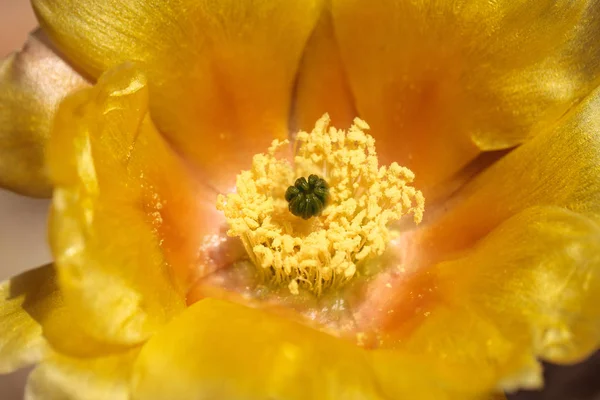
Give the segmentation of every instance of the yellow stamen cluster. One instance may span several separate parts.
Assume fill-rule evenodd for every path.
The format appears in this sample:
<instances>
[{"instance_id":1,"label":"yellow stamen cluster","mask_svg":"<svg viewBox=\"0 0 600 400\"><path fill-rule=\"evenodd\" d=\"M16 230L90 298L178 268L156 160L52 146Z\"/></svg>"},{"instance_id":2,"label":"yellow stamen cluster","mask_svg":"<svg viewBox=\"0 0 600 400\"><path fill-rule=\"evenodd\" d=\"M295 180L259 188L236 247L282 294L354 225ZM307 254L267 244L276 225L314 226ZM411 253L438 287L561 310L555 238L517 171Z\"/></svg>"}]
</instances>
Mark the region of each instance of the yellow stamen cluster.
<instances>
[{"instance_id":1,"label":"yellow stamen cluster","mask_svg":"<svg viewBox=\"0 0 600 400\"><path fill-rule=\"evenodd\" d=\"M298 294L300 287L319 295L326 288L345 284L360 271L362 265L370 259L383 253L391 237L388 225L409 213L413 213L415 224L421 221L424 209L424 199L422 193L408 185L414 178L413 172L393 162L389 167L379 167L373 137L365 133L370 127L357 117L348 132L331 127L328 114L319 119L312 133L299 132L295 139L293 164L284 156L288 141L274 141L267 153L254 156L251 170L240 172L236 182L237 191L226 196L218 195L217 208L223 211L230 227L228 235L241 238L250 258L266 281L278 285L286 284L292 294ZM325 179L329 186L329 203L320 216L306 220L293 216L284 197L286 189L297 177L315 174Z\"/></svg>"}]
</instances>

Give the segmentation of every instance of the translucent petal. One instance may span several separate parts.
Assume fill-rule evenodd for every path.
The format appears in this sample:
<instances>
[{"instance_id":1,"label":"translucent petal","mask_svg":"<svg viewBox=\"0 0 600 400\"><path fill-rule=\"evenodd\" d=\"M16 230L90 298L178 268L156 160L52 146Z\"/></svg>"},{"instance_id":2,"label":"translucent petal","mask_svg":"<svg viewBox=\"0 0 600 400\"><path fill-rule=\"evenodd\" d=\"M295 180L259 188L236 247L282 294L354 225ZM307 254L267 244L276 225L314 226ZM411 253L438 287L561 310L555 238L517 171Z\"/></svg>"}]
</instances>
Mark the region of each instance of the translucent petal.
<instances>
[{"instance_id":1,"label":"translucent petal","mask_svg":"<svg viewBox=\"0 0 600 400\"><path fill-rule=\"evenodd\" d=\"M59 306L60 300L55 281L55 275L51 264L31 271L26 272L0 284L0 339L0 373L11 372L39 360L46 348L46 343L42 336L42 329L36 318L48 313L50 309Z\"/></svg>"},{"instance_id":2,"label":"translucent petal","mask_svg":"<svg viewBox=\"0 0 600 400\"><path fill-rule=\"evenodd\" d=\"M44 148L50 132L51 122L59 102L70 92L88 85L87 81L62 60L46 43L44 35L38 31L32 34L21 51L8 57L0 65L0 186L22 194L38 197L50 197L51 185L44 166Z\"/></svg>"},{"instance_id":3,"label":"translucent petal","mask_svg":"<svg viewBox=\"0 0 600 400\"><path fill-rule=\"evenodd\" d=\"M201 0L149 1L37 0L32 2L44 28L71 60L94 76L125 61L138 61L149 77L153 118L159 128L181 152L193 158L213 186L225 191L233 185L235 174L249 165L252 155L265 149L273 139L287 137L288 119L295 76L304 46L320 14L322 0L292 2L285 0L219 1Z\"/></svg>"},{"instance_id":4,"label":"translucent petal","mask_svg":"<svg viewBox=\"0 0 600 400\"><path fill-rule=\"evenodd\" d=\"M0 315L2 322L2 329L0 333L0 373L10 372L38 361L48 355L48 347L65 353L82 355L87 357L121 351L126 347L103 341L91 336L87 332L87 320L73 319L73 312L67 306L58 285L55 269L51 264L24 273L5 282L0 287L2 298L2 311Z\"/></svg>"},{"instance_id":5,"label":"translucent petal","mask_svg":"<svg viewBox=\"0 0 600 400\"><path fill-rule=\"evenodd\" d=\"M534 359L538 357L554 362L575 362L584 359L600 345L600 311L597 306L600 299L600 226L593 220L560 207L532 207L521 212L503 223L461 256L441 263L427 270L430 282L418 295L420 305L401 319L391 316L381 324L391 340L398 338L393 347L414 354L424 354L437 357L440 361L458 368L465 363L478 366L478 377L473 383L487 378L490 383L497 382L499 389L538 388L542 385L541 369ZM410 298L397 297L397 304L410 302Z\"/></svg>"},{"instance_id":6,"label":"translucent petal","mask_svg":"<svg viewBox=\"0 0 600 400\"><path fill-rule=\"evenodd\" d=\"M25 398L29 400L74 400L78 399L97 400L105 399L118 400L129 400L129 381L134 361L140 349L133 349L129 351L96 358L73 358L54 353L38 366L29 377L26 388Z\"/></svg>"},{"instance_id":7,"label":"translucent petal","mask_svg":"<svg viewBox=\"0 0 600 400\"><path fill-rule=\"evenodd\" d=\"M386 399L395 398L442 399L490 399L486 395L472 391L457 392L452 389L452 384L443 380L436 370L439 366L427 365L424 360L388 351L366 350L344 341L261 311L212 299L207 299L194 304L145 345L135 365L132 383L133 399L160 399L164 398L191 399L239 398L250 399L276 398L281 399ZM473 370L463 372L473 374Z\"/></svg>"},{"instance_id":8,"label":"translucent petal","mask_svg":"<svg viewBox=\"0 0 600 400\"><path fill-rule=\"evenodd\" d=\"M71 318L80 321L85 333L96 340L122 346L130 346L145 340L183 306L183 296L176 289L161 246L158 230L161 223L161 214L156 214L155 193L151 179L144 179L144 173L152 170L149 163L148 171L139 165L140 158L152 158L176 178L178 171L168 169L171 165L166 147L147 116L147 90L144 77L125 65L102 77L96 87L82 91L68 98L61 104L48 146L48 163L55 188L54 192L50 225L50 241L57 268L60 288Z\"/></svg>"}]
</instances>

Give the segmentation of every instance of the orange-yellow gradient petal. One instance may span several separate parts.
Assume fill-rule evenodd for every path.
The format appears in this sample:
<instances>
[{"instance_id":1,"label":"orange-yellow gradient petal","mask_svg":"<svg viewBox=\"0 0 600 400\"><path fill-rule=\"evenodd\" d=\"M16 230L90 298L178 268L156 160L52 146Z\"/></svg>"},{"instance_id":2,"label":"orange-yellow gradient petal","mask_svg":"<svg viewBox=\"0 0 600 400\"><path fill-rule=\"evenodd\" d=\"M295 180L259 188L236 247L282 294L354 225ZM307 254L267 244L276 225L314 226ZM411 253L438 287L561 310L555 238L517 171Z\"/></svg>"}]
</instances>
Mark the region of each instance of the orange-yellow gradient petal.
<instances>
[{"instance_id":1,"label":"orange-yellow gradient petal","mask_svg":"<svg viewBox=\"0 0 600 400\"><path fill-rule=\"evenodd\" d=\"M44 149L50 131L52 118L60 101L69 93L80 88L87 86L87 82L46 45L44 35L38 31L32 34L22 50L6 58L0 65L0 186L25 195L40 197L49 197L51 193L51 185L44 166Z\"/></svg>"},{"instance_id":2,"label":"orange-yellow gradient petal","mask_svg":"<svg viewBox=\"0 0 600 400\"><path fill-rule=\"evenodd\" d=\"M357 115L352 94L333 29L333 24L329 8L325 8L306 46L299 68L295 89L292 113L290 120L290 131L295 132L302 130L310 132L319 118L327 112L330 116L333 126L344 129L352 125L353 120Z\"/></svg>"},{"instance_id":3,"label":"orange-yellow gradient petal","mask_svg":"<svg viewBox=\"0 0 600 400\"><path fill-rule=\"evenodd\" d=\"M54 270L50 264L31 271L26 272L0 284L0 338L0 373L7 373L37 361L41 358L46 347L45 341L42 337L42 329L39 323L39 318L50 312L52 308L59 306L60 300L58 295Z\"/></svg>"},{"instance_id":4,"label":"orange-yellow gradient petal","mask_svg":"<svg viewBox=\"0 0 600 400\"><path fill-rule=\"evenodd\" d=\"M381 319L376 322L390 341L390 346L417 354L435 355L447 365L479 364L477 379L470 380L471 384L498 382L501 388L534 387L541 385L540 369L535 360L536 356L557 363L572 363L584 358L600 346L600 257L599 197L600 193L600 91L596 90L556 124L504 157L464 187L461 192L440 210L432 210L431 220L409 240L420 253L411 259L411 267L422 272L400 279L404 288L381 304Z\"/></svg>"},{"instance_id":5,"label":"orange-yellow gradient petal","mask_svg":"<svg viewBox=\"0 0 600 400\"><path fill-rule=\"evenodd\" d=\"M72 358L54 352L42 362L29 376L26 388L25 398L35 400L94 399L126 400L130 398L129 391L129 385L133 364L139 350L135 348L129 351L95 358Z\"/></svg>"},{"instance_id":6,"label":"orange-yellow gradient petal","mask_svg":"<svg viewBox=\"0 0 600 400\"><path fill-rule=\"evenodd\" d=\"M503 149L519 144L556 120L576 101L597 85L600 74L599 49L596 43L600 30L600 11L595 1L583 0L560 2L549 0L453 1L333 0L332 10L335 32L359 115L370 124L384 162L396 161L412 169L416 174L420 187L425 190L451 176L483 150Z\"/></svg>"},{"instance_id":7,"label":"orange-yellow gradient petal","mask_svg":"<svg viewBox=\"0 0 600 400\"><path fill-rule=\"evenodd\" d=\"M422 227L415 242L423 249L422 256L433 260L467 249L502 222L521 211L534 206L559 206L593 219L600 217L600 111L600 89L596 89L583 101L573 108L554 125L501 159L463 187L459 193L444 204L443 209L431 210L427 224Z\"/></svg>"},{"instance_id":8,"label":"orange-yellow gradient petal","mask_svg":"<svg viewBox=\"0 0 600 400\"><path fill-rule=\"evenodd\" d=\"M369 399L412 398L437 400L452 399L491 399L474 391L454 392L452 387L435 375L435 365L432 369L421 360L392 352L364 350L344 341L261 311L213 299L207 299L194 304L148 342L143 348L134 368L132 390L134 399L162 399L166 398L189 399L259 399L274 398L290 400L297 399Z\"/></svg>"},{"instance_id":9,"label":"orange-yellow gradient petal","mask_svg":"<svg viewBox=\"0 0 600 400\"><path fill-rule=\"evenodd\" d=\"M60 287L72 319L81 321L86 333L94 339L123 346L130 346L145 340L183 306L183 298L176 290L171 272L167 267L158 232L162 216L149 211L148 202L155 197L152 187L145 187L144 170L139 168L139 158L147 159L154 155L154 162L158 164L165 162L158 133L154 129L147 115L147 90L145 78L125 65L103 76L96 87L84 90L69 97L61 104L48 146L48 163L52 179L55 186L50 225L50 243L56 262Z\"/></svg>"},{"instance_id":10,"label":"orange-yellow gradient petal","mask_svg":"<svg viewBox=\"0 0 600 400\"><path fill-rule=\"evenodd\" d=\"M421 300L420 306L399 320L391 317L381 325L396 349L411 353L437 357L438 362L460 369L463 364L478 366L478 375L469 381L470 385L497 385L501 389L538 388L542 385L541 369L535 358L541 358L553 362L572 363L584 359L600 345L600 311L597 306L600 299L600 227L595 221L561 207L531 207L504 222L474 246L461 255L427 269L430 284L416 294ZM408 297L395 299L399 304L412 302Z\"/></svg>"},{"instance_id":11,"label":"orange-yellow gradient petal","mask_svg":"<svg viewBox=\"0 0 600 400\"><path fill-rule=\"evenodd\" d=\"M141 64L149 79L153 117L161 131L185 154L191 157L206 174L206 179L214 186L223 190L234 184L235 174L248 165L252 155L266 148L274 137L285 138L295 76L304 46L320 14L322 0L290 1L285 0L217 1L201 0L146 1L80 0L35 0L33 4L43 27L72 61L94 76L125 61L135 61Z\"/></svg>"}]
</instances>

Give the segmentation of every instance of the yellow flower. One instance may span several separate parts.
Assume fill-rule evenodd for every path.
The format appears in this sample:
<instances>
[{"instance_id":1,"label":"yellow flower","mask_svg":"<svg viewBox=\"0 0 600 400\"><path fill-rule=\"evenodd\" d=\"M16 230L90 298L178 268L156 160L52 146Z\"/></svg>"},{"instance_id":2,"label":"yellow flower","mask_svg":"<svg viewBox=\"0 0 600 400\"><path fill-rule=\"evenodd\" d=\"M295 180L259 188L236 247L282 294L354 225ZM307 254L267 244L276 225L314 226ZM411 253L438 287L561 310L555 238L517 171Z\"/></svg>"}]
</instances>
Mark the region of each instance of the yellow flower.
<instances>
[{"instance_id":1,"label":"yellow flower","mask_svg":"<svg viewBox=\"0 0 600 400\"><path fill-rule=\"evenodd\" d=\"M55 261L0 285L0 371L7 372L38 362L28 381L28 398L155 399L500 399L502 390L541 386L540 359L563 364L582 360L599 346L600 334L600 91L596 88L600 77L600 10L593 1L520 1L252 0L145 1L33 0L45 34L37 33L22 52L6 60L0 69L0 185L33 196L53 195L49 237ZM313 168L331 180L331 204L305 225L280 211L287 180ZM364 147L341 150L328 171L316 168L331 152L327 145L345 138ZM297 144L295 165L275 153L286 138ZM419 222L424 205L420 190L428 201L421 225L397 218L410 211ZM47 46L61 52L71 64L59 60ZM329 231L308 241L317 228ZM343 180L356 174L365 180Z\"/></svg>"}]
</instances>

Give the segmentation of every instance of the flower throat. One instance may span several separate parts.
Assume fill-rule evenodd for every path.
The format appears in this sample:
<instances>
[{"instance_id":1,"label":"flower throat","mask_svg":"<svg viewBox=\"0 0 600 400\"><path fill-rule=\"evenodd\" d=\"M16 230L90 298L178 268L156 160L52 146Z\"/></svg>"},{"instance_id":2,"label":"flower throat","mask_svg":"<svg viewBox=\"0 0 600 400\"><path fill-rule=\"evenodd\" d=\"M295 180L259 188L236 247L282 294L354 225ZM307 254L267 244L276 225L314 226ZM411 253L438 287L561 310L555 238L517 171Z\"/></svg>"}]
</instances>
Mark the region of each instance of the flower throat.
<instances>
[{"instance_id":1,"label":"flower throat","mask_svg":"<svg viewBox=\"0 0 600 400\"><path fill-rule=\"evenodd\" d=\"M357 117L348 132L330 127L330 120L327 114L318 120L312 133L299 132L296 137L292 162L283 155L290 142L275 140L266 153L254 155L251 170L242 171L237 177L235 193L217 196L217 208L223 212L229 225L228 235L240 238L251 261L265 284L279 286L286 285L293 295L305 290L319 295L328 289L344 285L362 273L367 262L382 254L395 233L388 226L407 214L412 214L417 225L422 219L424 210L424 196L410 184L414 178L412 171L397 164L379 167L374 138L365 132L370 127Z\"/></svg>"}]
</instances>

